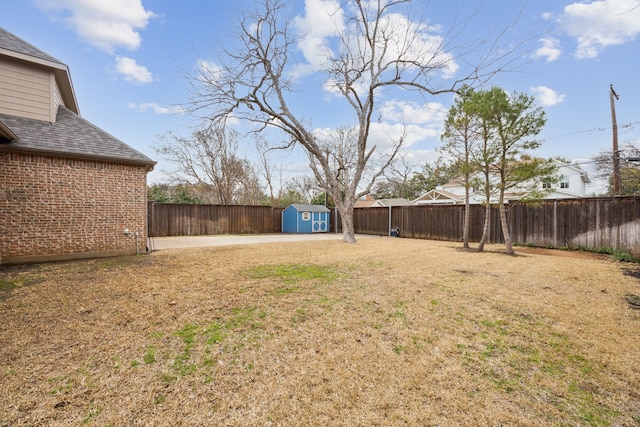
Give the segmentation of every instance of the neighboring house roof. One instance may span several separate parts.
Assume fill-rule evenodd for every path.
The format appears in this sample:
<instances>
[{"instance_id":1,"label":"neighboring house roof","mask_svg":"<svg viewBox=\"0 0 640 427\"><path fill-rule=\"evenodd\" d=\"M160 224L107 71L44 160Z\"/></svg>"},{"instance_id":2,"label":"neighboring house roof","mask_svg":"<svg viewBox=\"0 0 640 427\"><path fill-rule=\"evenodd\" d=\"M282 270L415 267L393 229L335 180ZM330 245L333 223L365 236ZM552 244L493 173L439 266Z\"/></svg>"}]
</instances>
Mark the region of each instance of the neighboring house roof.
<instances>
[{"instance_id":1,"label":"neighboring house roof","mask_svg":"<svg viewBox=\"0 0 640 427\"><path fill-rule=\"evenodd\" d=\"M413 203L407 199L403 198L389 198L387 199L375 199L359 200L355 202L354 206L355 208L378 207L403 206L407 206Z\"/></svg>"},{"instance_id":2,"label":"neighboring house roof","mask_svg":"<svg viewBox=\"0 0 640 427\"><path fill-rule=\"evenodd\" d=\"M556 159L554 159L554 161L560 170L560 168L570 169L573 170L579 174L582 180L585 184L591 182L589 178L587 173L578 167L575 166L571 164L565 163Z\"/></svg>"},{"instance_id":3,"label":"neighboring house roof","mask_svg":"<svg viewBox=\"0 0 640 427\"><path fill-rule=\"evenodd\" d=\"M548 190L545 192L544 199L557 199L576 198L576 194L572 192L562 189L558 188L555 188ZM585 197L582 194L578 196Z\"/></svg>"},{"instance_id":4,"label":"neighboring house roof","mask_svg":"<svg viewBox=\"0 0 640 427\"><path fill-rule=\"evenodd\" d=\"M428 192L413 201L413 204L449 204L462 203L464 196L457 195L447 191L437 189L433 189Z\"/></svg>"},{"instance_id":5,"label":"neighboring house roof","mask_svg":"<svg viewBox=\"0 0 640 427\"><path fill-rule=\"evenodd\" d=\"M407 206L413 204L408 199L402 198L390 198L386 199L382 199L376 200L372 207L381 207L402 206Z\"/></svg>"},{"instance_id":6,"label":"neighboring house roof","mask_svg":"<svg viewBox=\"0 0 640 427\"><path fill-rule=\"evenodd\" d=\"M449 181L441 186L442 188L455 187L464 186L465 181L464 177L458 176Z\"/></svg>"},{"instance_id":7,"label":"neighboring house roof","mask_svg":"<svg viewBox=\"0 0 640 427\"><path fill-rule=\"evenodd\" d=\"M0 27L0 56L10 57L14 60L22 61L38 65L52 70L66 106L74 112L79 113L78 105L68 67L64 63L11 33Z\"/></svg>"},{"instance_id":8,"label":"neighboring house roof","mask_svg":"<svg viewBox=\"0 0 640 427\"><path fill-rule=\"evenodd\" d=\"M292 204L287 208L292 207L298 211L307 212L330 212L330 209L322 205L304 204Z\"/></svg>"},{"instance_id":9,"label":"neighboring house roof","mask_svg":"<svg viewBox=\"0 0 640 427\"><path fill-rule=\"evenodd\" d=\"M55 123L51 123L32 119L0 114L0 136L6 133L1 129L7 129L18 138L12 142L0 144L0 150L5 151L31 152L35 153L69 157L121 162L140 165L153 166L156 162L91 123L65 107L59 106ZM5 139L12 140L11 136Z\"/></svg>"},{"instance_id":10,"label":"neighboring house roof","mask_svg":"<svg viewBox=\"0 0 640 427\"><path fill-rule=\"evenodd\" d=\"M360 208L371 207L378 201L373 199L368 199L366 200L357 200L354 205L355 208Z\"/></svg>"}]
</instances>

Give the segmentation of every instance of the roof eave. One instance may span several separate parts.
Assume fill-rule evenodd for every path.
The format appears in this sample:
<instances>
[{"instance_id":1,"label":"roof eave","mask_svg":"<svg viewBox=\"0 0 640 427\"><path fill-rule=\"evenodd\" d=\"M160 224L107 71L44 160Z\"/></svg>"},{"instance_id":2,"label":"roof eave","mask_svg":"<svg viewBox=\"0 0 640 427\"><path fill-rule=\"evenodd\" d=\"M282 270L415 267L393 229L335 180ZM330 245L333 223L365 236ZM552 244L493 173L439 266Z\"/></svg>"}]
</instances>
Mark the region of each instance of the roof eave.
<instances>
[{"instance_id":1,"label":"roof eave","mask_svg":"<svg viewBox=\"0 0 640 427\"><path fill-rule=\"evenodd\" d=\"M15 142L19 140L19 137L8 127L1 121L0 122L0 136L4 137L10 141Z\"/></svg>"},{"instance_id":2,"label":"roof eave","mask_svg":"<svg viewBox=\"0 0 640 427\"><path fill-rule=\"evenodd\" d=\"M27 153L53 157L62 157L72 159L98 161L108 163L126 164L136 166L145 166L148 172L152 170L157 163L151 159L147 160L116 157L89 155L90 154L71 153L49 150L42 150L30 148L25 148L10 144L0 145L0 151L19 153Z\"/></svg>"},{"instance_id":3,"label":"roof eave","mask_svg":"<svg viewBox=\"0 0 640 427\"><path fill-rule=\"evenodd\" d=\"M78 104L70 74L68 67L65 66L64 70L62 69L54 69L54 75L60 91L65 107L77 114L80 115L80 112Z\"/></svg>"}]
</instances>

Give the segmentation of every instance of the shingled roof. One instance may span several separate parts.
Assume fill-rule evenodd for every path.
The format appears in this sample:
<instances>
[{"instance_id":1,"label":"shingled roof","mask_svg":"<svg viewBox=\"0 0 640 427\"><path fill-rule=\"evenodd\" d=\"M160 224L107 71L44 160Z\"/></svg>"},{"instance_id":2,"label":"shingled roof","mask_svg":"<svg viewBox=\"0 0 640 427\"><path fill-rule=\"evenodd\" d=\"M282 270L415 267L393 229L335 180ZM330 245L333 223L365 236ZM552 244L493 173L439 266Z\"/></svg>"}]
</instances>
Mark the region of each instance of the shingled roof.
<instances>
[{"instance_id":1,"label":"shingled roof","mask_svg":"<svg viewBox=\"0 0 640 427\"><path fill-rule=\"evenodd\" d=\"M57 59L0 27L0 55L13 60L39 67L45 67L54 73L58 87L66 106L60 105L56 113L56 119L54 123L4 114L0 114L0 151L27 152L75 158L80 158L140 165L151 167L156 164L153 160L80 117L68 67Z\"/></svg>"},{"instance_id":2,"label":"shingled roof","mask_svg":"<svg viewBox=\"0 0 640 427\"><path fill-rule=\"evenodd\" d=\"M8 115L0 113L0 130L4 128L9 129L18 139L13 141L5 135L4 142L2 137L6 132L0 131L0 151L10 151L27 152L76 158L83 158L149 166L153 166L156 162L91 123L65 107L59 105L55 123Z\"/></svg>"},{"instance_id":3,"label":"shingled roof","mask_svg":"<svg viewBox=\"0 0 640 427\"><path fill-rule=\"evenodd\" d=\"M25 41L11 33L0 27L0 48L6 49L17 53L64 65L62 62Z\"/></svg>"}]
</instances>

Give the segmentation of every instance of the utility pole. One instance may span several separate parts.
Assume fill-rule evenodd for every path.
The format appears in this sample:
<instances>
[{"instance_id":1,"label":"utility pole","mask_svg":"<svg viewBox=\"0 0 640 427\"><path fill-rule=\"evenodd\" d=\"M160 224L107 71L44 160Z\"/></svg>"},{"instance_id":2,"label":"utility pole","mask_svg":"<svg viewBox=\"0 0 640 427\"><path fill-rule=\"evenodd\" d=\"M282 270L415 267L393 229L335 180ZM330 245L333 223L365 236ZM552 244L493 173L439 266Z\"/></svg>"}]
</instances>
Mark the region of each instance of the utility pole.
<instances>
[{"instance_id":1,"label":"utility pole","mask_svg":"<svg viewBox=\"0 0 640 427\"><path fill-rule=\"evenodd\" d=\"M614 196L619 196L620 194L621 181L619 165L620 155L618 147L618 135L616 115L615 108L615 100L619 100L619 95L615 91L612 84L610 84L610 98L612 122L613 144L613 182Z\"/></svg>"}]
</instances>

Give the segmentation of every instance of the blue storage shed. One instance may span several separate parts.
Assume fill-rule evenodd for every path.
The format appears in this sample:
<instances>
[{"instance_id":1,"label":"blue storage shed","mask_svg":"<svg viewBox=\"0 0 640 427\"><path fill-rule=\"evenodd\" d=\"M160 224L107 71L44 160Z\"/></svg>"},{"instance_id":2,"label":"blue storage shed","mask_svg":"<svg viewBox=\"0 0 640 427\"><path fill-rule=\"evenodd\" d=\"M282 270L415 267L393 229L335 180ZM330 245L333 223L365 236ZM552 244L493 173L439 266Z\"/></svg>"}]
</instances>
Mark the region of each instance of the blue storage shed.
<instances>
[{"instance_id":1,"label":"blue storage shed","mask_svg":"<svg viewBox=\"0 0 640 427\"><path fill-rule=\"evenodd\" d=\"M320 205L296 204L291 204L282 212L282 233L299 233L297 234L324 232L328 232L330 227L330 211L327 207Z\"/></svg>"}]
</instances>

